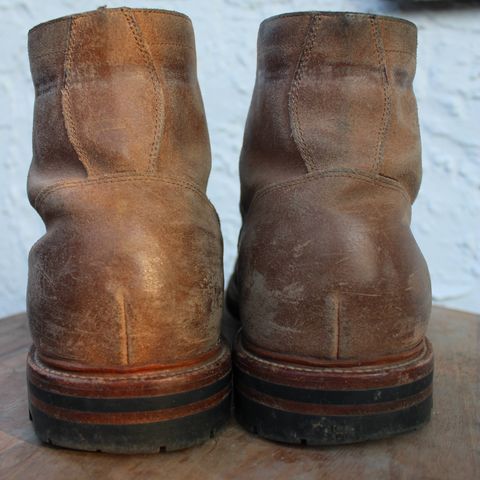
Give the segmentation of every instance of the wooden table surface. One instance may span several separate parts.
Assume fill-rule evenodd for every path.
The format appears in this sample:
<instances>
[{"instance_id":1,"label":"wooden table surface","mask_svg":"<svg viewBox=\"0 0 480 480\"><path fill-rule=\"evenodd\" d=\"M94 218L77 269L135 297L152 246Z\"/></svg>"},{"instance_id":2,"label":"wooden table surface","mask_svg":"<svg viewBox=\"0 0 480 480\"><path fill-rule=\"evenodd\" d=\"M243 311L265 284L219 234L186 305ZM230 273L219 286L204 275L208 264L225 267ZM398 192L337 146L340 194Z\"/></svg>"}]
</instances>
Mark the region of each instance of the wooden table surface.
<instances>
[{"instance_id":1,"label":"wooden table surface","mask_svg":"<svg viewBox=\"0 0 480 480\"><path fill-rule=\"evenodd\" d=\"M37 441L28 418L25 372L25 359L30 340L24 314L0 320L0 479L47 479L51 480L157 478L172 480L177 479L246 479L250 480L285 479L355 479L480 479L480 316L435 307L430 324L429 337L434 345L435 357L434 406L431 423L422 430L385 440L347 446L322 448L292 447L266 441L245 433L232 419L225 429L202 446L178 452L149 455L126 456L78 452L44 446Z\"/></svg>"}]
</instances>

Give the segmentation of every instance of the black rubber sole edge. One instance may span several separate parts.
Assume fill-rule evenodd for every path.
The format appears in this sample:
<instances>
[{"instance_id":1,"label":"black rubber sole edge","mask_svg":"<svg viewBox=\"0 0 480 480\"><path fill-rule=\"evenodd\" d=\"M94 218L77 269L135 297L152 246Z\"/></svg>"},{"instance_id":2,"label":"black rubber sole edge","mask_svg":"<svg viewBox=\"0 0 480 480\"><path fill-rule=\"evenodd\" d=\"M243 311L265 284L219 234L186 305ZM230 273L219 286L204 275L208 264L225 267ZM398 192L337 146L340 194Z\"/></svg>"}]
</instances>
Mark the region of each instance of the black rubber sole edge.
<instances>
[{"instance_id":1,"label":"black rubber sole edge","mask_svg":"<svg viewBox=\"0 0 480 480\"><path fill-rule=\"evenodd\" d=\"M355 405L361 406L372 405L381 405L382 403L395 401L406 400L415 395L421 394L422 392L431 387L433 379L433 371L422 378L416 381L409 383L390 387L372 388L361 390L328 390L300 388L277 384L269 382L245 373L237 367L234 367L235 385L245 386L253 390L272 397L284 400L289 400L299 402L306 404L339 406L344 405L350 406Z\"/></svg>"},{"instance_id":2,"label":"black rubber sole edge","mask_svg":"<svg viewBox=\"0 0 480 480\"><path fill-rule=\"evenodd\" d=\"M229 393L219 404L212 408L193 415L159 422L143 424L92 424L71 422L55 418L44 413L30 404L30 416L36 433L40 440L50 445L79 450L127 454L154 453L184 449L202 443L215 435L218 430L226 423L230 416L231 395Z\"/></svg>"},{"instance_id":3,"label":"black rubber sole edge","mask_svg":"<svg viewBox=\"0 0 480 480\"><path fill-rule=\"evenodd\" d=\"M28 381L28 387L29 395L50 405L74 411L97 413L113 413L146 412L191 405L202 400L206 400L231 386L231 373L228 373L215 382L195 390L166 395L145 397L104 398L92 397L82 397L62 394L45 390L36 386L32 382Z\"/></svg>"},{"instance_id":4,"label":"black rubber sole edge","mask_svg":"<svg viewBox=\"0 0 480 480\"><path fill-rule=\"evenodd\" d=\"M280 410L259 403L235 391L235 415L239 423L247 430L255 434L268 439L284 443L307 445L333 445L353 443L384 438L418 429L429 421L432 407L432 396L413 406L402 410L390 412L355 416L357 415L326 416L302 414Z\"/></svg>"}]
</instances>

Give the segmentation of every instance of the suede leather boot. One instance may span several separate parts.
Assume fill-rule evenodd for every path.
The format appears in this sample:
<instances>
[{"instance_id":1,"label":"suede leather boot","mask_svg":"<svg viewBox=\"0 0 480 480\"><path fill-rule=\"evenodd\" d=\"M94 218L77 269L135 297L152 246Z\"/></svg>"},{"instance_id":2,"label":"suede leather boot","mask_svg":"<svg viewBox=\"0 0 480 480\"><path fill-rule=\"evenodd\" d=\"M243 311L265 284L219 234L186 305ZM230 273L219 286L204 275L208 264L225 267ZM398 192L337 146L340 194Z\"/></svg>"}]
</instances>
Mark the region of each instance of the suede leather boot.
<instances>
[{"instance_id":1,"label":"suede leather boot","mask_svg":"<svg viewBox=\"0 0 480 480\"><path fill-rule=\"evenodd\" d=\"M37 26L29 32L29 55L36 94L33 133L33 158L28 181L29 199L46 224L46 234L33 246L29 258L28 315L34 344L28 357L29 408L35 430L41 441L76 449L123 453L154 452L184 448L210 438L229 416L230 378L229 351L219 339L223 294L222 241L217 214L205 195L211 164L209 138L197 79L194 37L191 21L184 15L157 9L103 9L58 19Z\"/></svg>"},{"instance_id":2,"label":"suede leather boot","mask_svg":"<svg viewBox=\"0 0 480 480\"><path fill-rule=\"evenodd\" d=\"M224 333L231 341L236 330L241 328L234 344L236 418L248 429L272 440L302 444L340 444L378 438L414 429L429 420L432 403L433 352L425 334L431 307L431 289L428 268L410 230L411 208L419 189L421 177L421 155L416 103L412 87L416 64L416 26L404 20L363 14L306 12L272 17L262 24L259 31L257 76L240 161L242 226L237 265L228 289Z\"/></svg>"}]
</instances>

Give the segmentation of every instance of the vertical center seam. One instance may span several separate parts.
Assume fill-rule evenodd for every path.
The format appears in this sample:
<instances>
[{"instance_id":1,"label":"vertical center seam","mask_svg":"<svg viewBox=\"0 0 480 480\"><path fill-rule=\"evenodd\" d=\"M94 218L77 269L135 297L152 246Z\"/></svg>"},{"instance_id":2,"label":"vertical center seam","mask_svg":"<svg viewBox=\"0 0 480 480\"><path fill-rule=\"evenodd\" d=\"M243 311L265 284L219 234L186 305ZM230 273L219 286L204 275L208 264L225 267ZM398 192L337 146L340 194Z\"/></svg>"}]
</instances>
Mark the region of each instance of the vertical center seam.
<instances>
[{"instance_id":1,"label":"vertical center seam","mask_svg":"<svg viewBox=\"0 0 480 480\"><path fill-rule=\"evenodd\" d=\"M383 94L384 99L382 117L377 136L377 140L374 157L373 168L374 172L379 172L383 165L384 157L385 141L391 119L391 98L390 85L388 77L385 52L383 42L379 28L377 16L370 17L371 29L375 47L378 63L382 78Z\"/></svg>"},{"instance_id":2,"label":"vertical center seam","mask_svg":"<svg viewBox=\"0 0 480 480\"><path fill-rule=\"evenodd\" d=\"M63 85L61 90L62 106L62 114L67 135L70 142L80 161L84 167L88 176L94 173L93 168L88 158L88 156L80 141L76 127L76 123L72 111L72 107L70 93L70 87L74 65L73 53L76 45L76 39L75 16L70 20L67 44L64 63L64 74Z\"/></svg>"},{"instance_id":3,"label":"vertical center seam","mask_svg":"<svg viewBox=\"0 0 480 480\"><path fill-rule=\"evenodd\" d=\"M312 15L308 30L305 38L303 47L299 58L290 90L288 104L290 115L292 135L302 158L303 159L308 172L315 170L315 164L305 139L301 123L299 119L299 111L298 103L300 92L300 87L310 59L312 50L315 44L318 27L321 20L321 15Z\"/></svg>"},{"instance_id":4,"label":"vertical center seam","mask_svg":"<svg viewBox=\"0 0 480 480\"><path fill-rule=\"evenodd\" d=\"M164 98L163 93L157 71L154 64L152 56L146 43L143 37L141 29L133 14L127 8L122 8L121 10L134 37L138 49L148 70L156 98L153 103L155 112L154 135L150 151L148 172L155 172L156 170L160 147L160 142L164 127L164 119L161 105Z\"/></svg>"}]
</instances>

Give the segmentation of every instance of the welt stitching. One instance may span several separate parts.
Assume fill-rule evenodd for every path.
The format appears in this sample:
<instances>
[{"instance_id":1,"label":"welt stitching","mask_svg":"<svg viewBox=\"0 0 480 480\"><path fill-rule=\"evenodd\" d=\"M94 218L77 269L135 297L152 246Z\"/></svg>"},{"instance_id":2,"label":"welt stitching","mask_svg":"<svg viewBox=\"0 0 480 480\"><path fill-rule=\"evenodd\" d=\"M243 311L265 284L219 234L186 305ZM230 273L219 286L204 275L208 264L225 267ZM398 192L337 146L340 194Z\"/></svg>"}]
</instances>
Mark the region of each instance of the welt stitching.
<instances>
[{"instance_id":1,"label":"welt stitching","mask_svg":"<svg viewBox=\"0 0 480 480\"><path fill-rule=\"evenodd\" d=\"M386 179L379 176L372 177L362 176L362 175L352 171L326 171L324 172L315 172L311 175L302 177L299 179L284 183L271 186L257 192L250 204L249 209L264 196L276 191L285 191L303 183L307 183L315 180L319 178L332 177L341 177L350 178L362 181L385 188L397 191L411 204L411 198L402 186L388 183L384 183Z\"/></svg>"},{"instance_id":2,"label":"welt stitching","mask_svg":"<svg viewBox=\"0 0 480 480\"><path fill-rule=\"evenodd\" d=\"M161 378L181 376L190 374L190 373L208 369L221 360L221 352L218 357L216 357L210 362L201 366L177 372L156 372L150 375L146 375L124 374L122 379L121 375L111 376L104 375L102 376L87 375L89 379L93 379L100 383L107 383L111 380L122 380L125 378L132 380L147 378L157 377ZM59 373L58 371L50 368L42 363L38 367L43 371L55 374ZM86 377L61 371L61 376L69 378L75 378L79 379ZM35 355L37 363L41 363L36 355Z\"/></svg>"},{"instance_id":3,"label":"welt stitching","mask_svg":"<svg viewBox=\"0 0 480 480\"><path fill-rule=\"evenodd\" d=\"M391 371L403 369L407 365L414 363L414 361L419 359L413 359L412 361L397 366L378 368L363 368L359 367L358 369L338 368L334 368L322 367L322 372L345 373L352 373L381 372L387 370ZM295 371L312 372L319 371L313 369L298 367L282 364L282 368ZM276 363L263 359L264 358L255 357L255 361L269 365L277 365Z\"/></svg>"},{"instance_id":4,"label":"welt stitching","mask_svg":"<svg viewBox=\"0 0 480 480\"><path fill-rule=\"evenodd\" d=\"M205 194L194 185L184 181L164 177L138 174L139 175L133 175L113 177L108 177L92 178L85 180L65 182L55 184L42 190L36 197L34 201L34 206L36 210L40 209L42 205L51 193L72 187L77 187L81 189L93 185L115 183L120 183L138 181L156 181L181 187L188 189L200 196L207 204L212 211L216 213L214 208Z\"/></svg>"},{"instance_id":5,"label":"welt stitching","mask_svg":"<svg viewBox=\"0 0 480 480\"><path fill-rule=\"evenodd\" d=\"M156 164L159 152L161 131L163 130L163 123L162 112L160 111L159 104L163 98L163 93L160 87L160 82L150 53L144 41L141 30L132 13L125 9L121 9L122 12L133 35L140 53L143 58L150 75L156 99L153 103L154 104L155 112L154 135L150 151L150 155L148 171L152 172L156 171Z\"/></svg>"},{"instance_id":6,"label":"welt stitching","mask_svg":"<svg viewBox=\"0 0 480 480\"><path fill-rule=\"evenodd\" d=\"M62 90L62 109L67 135L80 161L83 165L88 175L92 174L92 167L90 163L86 152L81 145L77 132L72 112L72 106L70 97L69 88L71 77L71 72L73 68L73 53L76 42L74 18L72 18L69 27L67 46L64 64L64 87Z\"/></svg>"},{"instance_id":7,"label":"welt stitching","mask_svg":"<svg viewBox=\"0 0 480 480\"><path fill-rule=\"evenodd\" d=\"M405 362L394 365L380 367L358 367L354 369L350 368L336 368L322 367L322 372L349 373L382 372L386 370L392 371L405 368L405 366L409 365L418 361L419 357L423 359L427 350L424 343L424 349L421 356L409 360ZM286 364L282 364L282 368L293 371L314 372L318 372L318 368L298 367ZM245 355L252 358L257 362L272 366L279 365L276 363L251 354L244 350Z\"/></svg>"},{"instance_id":8,"label":"welt stitching","mask_svg":"<svg viewBox=\"0 0 480 480\"><path fill-rule=\"evenodd\" d=\"M375 16L370 18L371 27L379 66L382 76L382 81L384 101L381 123L377 136L377 140L376 151L374 159L373 170L376 172L380 171L382 165L384 160L384 151L386 135L388 130L391 114L391 98L384 50L378 24Z\"/></svg>"},{"instance_id":9,"label":"welt stitching","mask_svg":"<svg viewBox=\"0 0 480 480\"><path fill-rule=\"evenodd\" d=\"M314 15L311 19L308 31L306 35L304 45L294 75L294 79L289 94L289 108L291 117L293 136L308 171L314 170L315 165L306 143L304 133L299 118L298 103L300 92L300 86L313 48L315 43L318 25L321 19L319 15ZM295 129L298 134L298 139L295 138Z\"/></svg>"}]
</instances>

